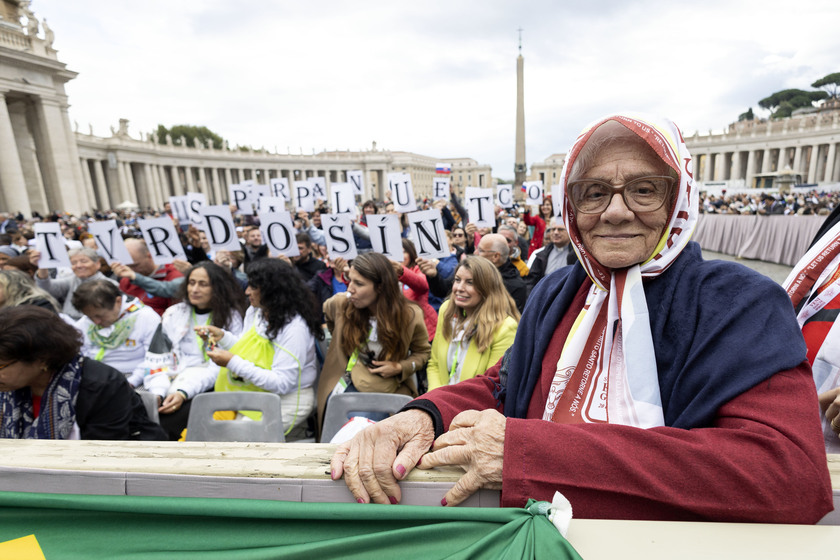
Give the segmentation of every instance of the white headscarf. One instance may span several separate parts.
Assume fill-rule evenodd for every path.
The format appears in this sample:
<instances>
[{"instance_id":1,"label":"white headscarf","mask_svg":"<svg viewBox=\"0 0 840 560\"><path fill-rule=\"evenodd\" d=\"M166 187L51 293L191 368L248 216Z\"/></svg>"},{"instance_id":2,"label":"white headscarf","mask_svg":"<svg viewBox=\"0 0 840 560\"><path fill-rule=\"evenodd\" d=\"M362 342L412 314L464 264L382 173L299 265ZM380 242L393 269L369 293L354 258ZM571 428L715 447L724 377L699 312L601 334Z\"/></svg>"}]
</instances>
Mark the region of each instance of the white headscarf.
<instances>
[{"instance_id":1,"label":"white headscarf","mask_svg":"<svg viewBox=\"0 0 840 560\"><path fill-rule=\"evenodd\" d=\"M673 263L687 244L697 223L699 198L693 175L692 160L679 129L670 120L634 114L607 116L585 128L569 152L561 177L560 208L575 251L593 283L584 309L575 322L562 353L547 402L543 418L550 421L555 413L570 405L584 422L606 422L647 428L664 425L655 356L642 279L656 277ZM591 256L582 241L574 208L566 193L569 176L581 152L600 126L611 121L622 125L645 142L665 164L676 172L678 180L666 227L652 255L642 263L615 271L605 267ZM591 379L588 394L565 394L565 388L573 373L582 368L584 379ZM576 386L569 391L580 391Z\"/></svg>"}]
</instances>

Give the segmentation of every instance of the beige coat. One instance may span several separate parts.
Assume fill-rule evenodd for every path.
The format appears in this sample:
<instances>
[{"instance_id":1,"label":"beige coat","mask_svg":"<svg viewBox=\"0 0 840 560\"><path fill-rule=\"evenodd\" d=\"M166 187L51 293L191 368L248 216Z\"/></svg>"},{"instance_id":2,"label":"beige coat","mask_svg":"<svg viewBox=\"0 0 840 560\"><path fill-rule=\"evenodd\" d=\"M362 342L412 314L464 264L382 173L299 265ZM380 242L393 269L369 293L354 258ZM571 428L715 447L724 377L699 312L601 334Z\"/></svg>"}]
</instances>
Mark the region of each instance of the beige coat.
<instances>
[{"instance_id":1,"label":"beige coat","mask_svg":"<svg viewBox=\"0 0 840 560\"><path fill-rule=\"evenodd\" d=\"M403 331L404 339L409 342L409 356L401 361L402 373L393 377L385 378L371 373L359 359L351 372L351 378L354 386L361 392L401 393L416 396L416 388L412 379L413 375L425 366L429 358L431 349L422 311L417 305L411 304L413 318ZM342 336L345 306L350 304L345 293L339 293L327 300L323 306L328 328L333 335L318 384L318 409L319 427L323 421L323 416L327 399L346 370L349 358L342 350Z\"/></svg>"}]
</instances>

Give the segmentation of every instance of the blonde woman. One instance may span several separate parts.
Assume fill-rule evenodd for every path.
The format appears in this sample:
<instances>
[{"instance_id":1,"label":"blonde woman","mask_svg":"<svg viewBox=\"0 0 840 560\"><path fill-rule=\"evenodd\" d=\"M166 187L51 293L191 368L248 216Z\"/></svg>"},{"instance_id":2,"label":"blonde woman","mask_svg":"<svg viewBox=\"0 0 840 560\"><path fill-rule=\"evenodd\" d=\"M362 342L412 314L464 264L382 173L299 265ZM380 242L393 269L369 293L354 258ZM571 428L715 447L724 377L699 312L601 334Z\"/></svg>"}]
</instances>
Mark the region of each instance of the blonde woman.
<instances>
[{"instance_id":1,"label":"blonde woman","mask_svg":"<svg viewBox=\"0 0 840 560\"><path fill-rule=\"evenodd\" d=\"M437 328L437 335L433 341L431 355L427 370L429 390L442 386L454 384L481 374L496 363L513 343L520 315L513 300L505 288L497 268L489 261L481 257L466 257L459 265L455 272L451 297L441 306Z\"/></svg>"}]
</instances>

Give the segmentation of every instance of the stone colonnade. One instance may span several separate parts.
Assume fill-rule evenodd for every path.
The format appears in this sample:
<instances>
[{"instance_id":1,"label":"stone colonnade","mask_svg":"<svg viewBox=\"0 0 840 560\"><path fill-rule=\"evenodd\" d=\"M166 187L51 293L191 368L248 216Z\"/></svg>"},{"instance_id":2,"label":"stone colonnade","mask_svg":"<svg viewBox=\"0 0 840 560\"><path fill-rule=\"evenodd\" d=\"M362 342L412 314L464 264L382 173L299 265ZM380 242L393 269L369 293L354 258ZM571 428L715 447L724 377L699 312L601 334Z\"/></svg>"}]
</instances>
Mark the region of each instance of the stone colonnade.
<instances>
[{"instance_id":1,"label":"stone colonnade","mask_svg":"<svg viewBox=\"0 0 840 560\"><path fill-rule=\"evenodd\" d=\"M777 121L747 121L733 124L725 134L687 137L685 142L695 159L694 168L695 178L702 183L726 183L732 187L762 187L760 175L776 173L788 169L801 176L798 182L813 184L828 184L840 182L840 109L788 118Z\"/></svg>"},{"instance_id":2,"label":"stone colonnade","mask_svg":"<svg viewBox=\"0 0 840 560\"><path fill-rule=\"evenodd\" d=\"M273 178L286 178L293 189L295 182L314 177L324 177L326 184L348 181L347 171L363 169L365 182L365 199L375 197L381 200L387 187L387 174L391 169L389 152L350 152L349 157L334 155L292 156L163 145L131 139L127 135L105 138L76 134L79 151L79 165L86 191L92 192L91 207L99 209L114 208L127 201L143 208L161 209L171 196L179 196L191 191L204 194L209 204L223 204L229 201L229 186L249 180L268 185Z\"/></svg>"}]
</instances>

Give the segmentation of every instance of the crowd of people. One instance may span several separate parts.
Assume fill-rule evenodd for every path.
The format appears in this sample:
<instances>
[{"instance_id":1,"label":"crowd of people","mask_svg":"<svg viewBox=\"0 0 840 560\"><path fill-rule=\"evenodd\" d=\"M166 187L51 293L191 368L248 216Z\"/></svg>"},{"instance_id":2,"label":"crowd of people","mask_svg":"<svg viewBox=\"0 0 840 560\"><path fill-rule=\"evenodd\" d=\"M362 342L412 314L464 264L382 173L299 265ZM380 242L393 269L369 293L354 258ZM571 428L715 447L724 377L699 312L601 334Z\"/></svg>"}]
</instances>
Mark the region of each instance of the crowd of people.
<instances>
[{"instance_id":1,"label":"crowd of people","mask_svg":"<svg viewBox=\"0 0 840 560\"><path fill-rule=\"evenodd\" d=\"M820 215L827 216L840 205L840 191L822 191L813 189L806 192L800 192L782 194L774 193L763 193L754 194L741 192L737 193L728 193L724 191L720 194L701 192L700 201L700 212L711 214L764 215Z\"/></svg>"},{"instance_id":2,"label":"crowd of people","mask_svg":"<svg viewBox=\"0 0 840 560\"><path fill-rule=\"evenodd\" d=\"M204 232L190 225L176 224L187 260L157 266L138 228L139 218L168 216L177 223L168 206L159 212L109 212L79 217L52 215L45 220L59 222L71 265L69 269L39 269L41 255L35 247L33 225L42 219L2 216L0 242L0 308L35 304L59 316L80 333L79 361L96 361L120 371L130 387L157 397L160 424L168 439L183 438L193 397L206 391L268 391L280 395L287 440L317 437L330 396L342 391L401 393L417 397L430 389L478 376L497 361L513 341L529 290L544 276L574 259L563 224L551 218L551 198L535 212L496 208L498 227L481 231L468 221L460 200L453 192L450 200L418 201L421 208L436 208L444 218L451 254L442 259L421 258L406 226L402 228L402 262L392 261L373 251L366 228L368 215L395 211L389 200L361 204L358 223L353 224L360 255L350 262L328 256L320 217L326 206L294 216L299 256L268 255L255 215L236 215L241 251L213 251ZM105 262L87 225L101 219L116 219L132 262ZM317 356L318 345L326 337L331 340L324 355ZM532 274L526 261L537 262Z\"/></svg>"},{"instance_id":3,"label":"crowd of people","mask_svg":"<svg viewBox=\"0 0 840 560\"><path fill-rule=\"evenodd\" d=\"M105 264L85 227L93 217L52 216L62 225L72 268L45 271L26 231L31 222L4 217L0 234L0 437L174 439L182 436L192 398L205 391L264 391L280 395L287 440L317 436L332 397L345 392L401 393L415 398L396 415L363 412L375 423L338 447L331 464L332 479L343 478L357 502L396 503L401 499L400 481L413 469L458 465L465 473L440 503L455 506L480 488L501 489L501 505L522 507L529 498L549 501L562 492L580 517L815 523L833 507L825 450L840 431L840 375L830 354L835 334L801 334L813 317L811 301L840 301L840 256L811 279L809 265L800 267L809 281L791 281L788 290L736 263L703 260L698 245L689 240L702 208L726 209L745 200L700 197L692 176L691 159L676 125L666 120L613 114L586 128L569 152L558 195L561 217L552 216L553 200L529 210L496 208L496 227L476 228L453 191L449 201L420 201L419 207L440 210L451 250L443 259L420 256L402 217L403 258L398 262L372 251L366 217L394 210L390 201L364 201L353 228L359 254L350 261L329 257L320 220L326 206L294 217L299 257L270 255L252 215L236 216L241 251L214 251L201 230L180 227L187 262L156 266L135 227L139 215L116 215L133 262ZM137 391L157 396L160 425L148 421ZM833 251L840 232L833 229L814 251ZM829 379L816 384L811 365ZM818 413L821 409L827 422L822 439ZM230 411L230 417L249 418L250 411Z\"/></svg>"}]
</instances>

